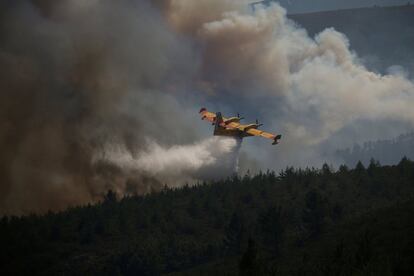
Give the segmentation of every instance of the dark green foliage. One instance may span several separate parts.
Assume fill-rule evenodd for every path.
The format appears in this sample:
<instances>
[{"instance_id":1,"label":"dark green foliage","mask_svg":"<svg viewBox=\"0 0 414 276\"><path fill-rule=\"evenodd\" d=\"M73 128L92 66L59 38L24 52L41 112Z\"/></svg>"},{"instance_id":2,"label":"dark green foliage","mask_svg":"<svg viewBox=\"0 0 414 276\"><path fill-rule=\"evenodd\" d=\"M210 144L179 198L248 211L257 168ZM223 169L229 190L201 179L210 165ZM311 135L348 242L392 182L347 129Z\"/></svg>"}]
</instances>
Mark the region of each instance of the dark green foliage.
<instances>
[{"instance_id":1,"label":"dark green foliage","mask_svg":"<svg viewBox=\"0 0 414 276\"><path fill-rule=\"evenodd\" d=\"M362 236L357 237L356 246L357 246L355 254L355 265L358 270L361 270L367 266L373 258L374 250L373 238L371 234L367 232L366 232L361 235Z\"/></svg>"},{"instance_id":2,"label":"dark green foliage","mask_svg":"<svg viewBox=\"0 0 414 276\"><path fill-rule=\"evenodd\" d=\"M279 254L284 233L284 227L285 221L283 221L282 211L280 207L276 208L277 207L270 207L260 214L259 218L259 222L258 224L261 230L260 235L262 238L264 246L275 256Z\"/></svg>"},{"instance_id":3,"label":"dark green foliage","mask_svg":"<svg viewBox=\"0 0 414 276\"><path fill-rule=\"evenodd\" d=\"M255 241L251 238L249 238L248 243L248 245L246 250L242 256L239 266L240 276L252 276L257 275L260 268L259 266L257 250Z\"/></svg>"},{"instance_id":4,"label":"dark green foliage","mask_svg":"<svg viewBox=\"0 0 414 276\"><path fill-rule=\"evenodd\" d=\"M358 162L355 168L355 174L359 176L363 175L365 172L365 168L361 161L358 161Z\"/></svg>"},{"instance_id":5,"label":"dark green foliage","mask_svg":"<svg viewBox=\"0 0 414 276\"><path fill-rule=\"evenodd\" d=\"M239 214L236 211L232 216L229 224L225 230L225 237L224 244L226 249L229 254L239 254L240 252L241 247L243 239L244 232L244 228L243 221Z\"/></svg>"},{"instance_id":6,"label":"dark green foliage","mask_svg":"<svg viewBox=\"0 0 414 276\"><path fill-rule=\"evenodd\" d=\"M324 220L326 215L327 209L326 205L327 205L326 200L322 198L318 191L312 190L306 194L305 199L305 208L303 211L302 219L308 231L310 238L314 238L320 235L322 228L324 224Z\"/></svg>"},{"instance_id":7,"label":"dark green foliage","mask_svg":"<svg viewBox=\"0 0 414 276\"><path fill-rule=\"evenodd\" d=\"M111 190L109 190L105 196L104 199L104 204L112 204L116 202L117 201L117 197L115 192Z\"/></svg>"},{"instance_id":8,"label":"dark green foliage","mask_svg":"<svg viewBox=\"0 0 414 276\"><path fill-rule=\"evenodd\" d=\"M230 178L222 181L177 189L164 189L160 192L147 195L119 198L110 190L101 203L73 208L63 212L19 217L4 217L0 219L0 255L3 275L39 274L46 275L156 275L168 273L188 275L336 275L412 275L414 259L414 163L405 157L397 166L382 166L373 159L366 169L361 162L354 170L342 166L337 172L325 164L321 170L312 168L300 169L288 168L277 175L273 172L269 172Z\"/></svg>"}]
</instances>

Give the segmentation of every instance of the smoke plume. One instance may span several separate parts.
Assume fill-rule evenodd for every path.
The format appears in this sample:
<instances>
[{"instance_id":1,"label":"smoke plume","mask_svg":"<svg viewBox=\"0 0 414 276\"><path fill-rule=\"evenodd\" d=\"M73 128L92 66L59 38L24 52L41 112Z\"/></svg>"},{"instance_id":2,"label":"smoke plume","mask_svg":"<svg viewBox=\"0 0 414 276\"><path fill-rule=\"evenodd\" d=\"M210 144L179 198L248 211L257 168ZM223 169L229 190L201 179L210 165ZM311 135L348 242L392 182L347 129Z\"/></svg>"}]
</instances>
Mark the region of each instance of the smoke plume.
<instances>
[{"instance_id":1,"label":"smoke plume","mask_svg":"<svg viewBox=\"0 0 414 276\"><path fill-rule=\"evenodd\" d=\"M284 134L283 144L273 147L262 141L249 141L242 158L252 164L260 163L262 169L279 169L289 165L312 165L330 158L326 148L367 137L372 130L362 131L357 136L349 129L363 122L371 122L376 134L386 137L396 126L411 127L414 121L414 85L404 74L380 75L367 71L356 54L350 51L348 38L333 29L327 29L313 38L287 18L285 10L276 4L266 8L257 6L253 12L245 1L229 0L179 0L69 1L34 0L30 1L5 1L0 4L0 151L0 213L14 213L41 212L99 200L109 188L121 194L150 192L168 185L173 187L190 182L220 178L235 173L241 141L203 137L212 135L208 125L200 122L197 112L201 105L230 115L240 112L252 119L256 116L264 120L267 130Z\"/></svg>"}]
</instances>

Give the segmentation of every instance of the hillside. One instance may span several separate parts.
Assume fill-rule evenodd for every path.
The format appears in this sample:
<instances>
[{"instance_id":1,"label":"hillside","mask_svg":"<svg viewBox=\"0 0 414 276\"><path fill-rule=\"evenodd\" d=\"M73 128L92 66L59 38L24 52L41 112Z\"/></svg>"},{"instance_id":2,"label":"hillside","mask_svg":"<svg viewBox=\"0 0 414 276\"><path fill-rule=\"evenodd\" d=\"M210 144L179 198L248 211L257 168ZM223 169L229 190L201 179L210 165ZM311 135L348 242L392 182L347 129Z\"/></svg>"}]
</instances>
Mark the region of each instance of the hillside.
<instances>
[{"instance_id":1,"label":"hillside","mask_svg":"<svg viewBox=\"0 0 414 276\"><path fill-rule=\"evenodd\" d=\"M414 158L414 133L409 133L398 136L395 139L387 140L369 141L362 144L363 145L356 144L351 148L347 148L336 152L336 157L348 166L355 166L360 161L364 164L369 164L371 158L378 160L383 164L397 164L401 158L405 156L409 158Z\"/></svg>"},{"instance_id":2,"label":"hillside","mask_svg":"<svg viewBox=\"0 0 414 276\"><path fill-rule=\"evenodd\" d=\"M307 0L273 0L278 2L287 9L289 13L310 12L315 11L330 10L334 10L352 8L370 7L377 6L386 6L403 5L410 1L404 0L349 0L345 1L341 0L315 0L311 1Z\"/></svg>"},{"instance_id":3,"label":"hillside","mask_svg":"<svg viewBox=\"0 0 414 276\"><path fill-rule=\"evenodd\" d=\"M327 230L321 238L315 241L311 241L305 246L298 248L289 255L281 256L277 261L268 259L263 257L263 251L256 249L255 268L264 266L269 268L264 272L259 270L261 274L268 275L411 275L414 270L414 240L412 236L414 229L413 217L414 207L414 199L388 208L383 208L355 218L347 220ZM240 262L243 257L232 257L222 261L200 266L183 272L172 273L169 275L221 275L225 270L227 275L240 275Z\"/></svg>"},{"instance_id":4,"label":"hillside","mask_svg":"<svg viewBox=\"0 0 414 276\"><path fill-rule=\"evenodd\" d=\"M294 14L287 16L306 29L312 37L313 36L326 28L332 27L346 35L350 41L351 47L362 59L363 63L367 65L369 69L382 72L386 72L388 67L395 65L401 65L409 72L414 71L414 5L404 5L406 6L388 7L375 7L311 13L305 14Z\"/></svg>"},{"instance_id":5,"label":"hillside","mask_svg":"<svg viewBox=\"0 0 414 276\"><path fill-rule=\"evenodd\" d=\"M73 208L61 213L20 217L5 217L1 219L0 228L1 259L3 263L2 272L6 275L30 274L35 275L157 275L167 273L184 273L209 275L213 272L230 275L255 275L259 274L302 275L304 271L319 274L337 271L338 275L375 273L380 269L391 271L388 275L408 275L413 272L412 259L414 200L414 162L404 159L396 166L380 166L373 161L367 169L360 162L353 171L343 166L335 173L326 165L320 170L315 169L297 170L289 167L278 175L272 172L236 177L218 182L173 190L169 189L146 196L133 196L117 200L115 193L109 192L101 204ZM397 268L402 273L392 274Z\"/></svg>"}]
</instances>

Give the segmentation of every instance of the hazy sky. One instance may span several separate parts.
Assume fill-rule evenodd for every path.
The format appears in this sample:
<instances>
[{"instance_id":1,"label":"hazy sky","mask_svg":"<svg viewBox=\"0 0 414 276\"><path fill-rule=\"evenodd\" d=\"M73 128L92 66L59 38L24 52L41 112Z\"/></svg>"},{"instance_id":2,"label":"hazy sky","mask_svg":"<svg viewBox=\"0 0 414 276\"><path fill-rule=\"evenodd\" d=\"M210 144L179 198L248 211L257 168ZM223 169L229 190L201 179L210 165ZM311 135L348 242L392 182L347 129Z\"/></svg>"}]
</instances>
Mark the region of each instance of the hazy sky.
<instances>
[{"instance_id":1,"label":"hazy sky","mask_svg":"<svg viewBox=\"0 0 414 276\"><path fill-rule=\"evenodd\" d=\"M380 6L384 6L401 5L410 2L410 0L349 0L345 1L341 0L278 0L285 8L287 8L289 13L296 13L317 11L326 10L344 9L349 8L364 7L368 7L376 5ZM411 3L414 3L414 1L411 0Z\"/></svg>"}]
</instances>

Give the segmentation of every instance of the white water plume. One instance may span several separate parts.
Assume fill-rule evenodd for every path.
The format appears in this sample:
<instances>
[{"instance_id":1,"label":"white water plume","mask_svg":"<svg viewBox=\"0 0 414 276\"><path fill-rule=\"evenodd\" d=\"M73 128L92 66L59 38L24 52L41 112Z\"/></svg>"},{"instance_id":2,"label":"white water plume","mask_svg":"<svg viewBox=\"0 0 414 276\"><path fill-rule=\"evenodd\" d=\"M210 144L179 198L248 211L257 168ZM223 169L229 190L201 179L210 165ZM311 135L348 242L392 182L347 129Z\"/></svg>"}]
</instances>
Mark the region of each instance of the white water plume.
<instances>
[{"instance_id":1,"label":"white water plume","mask_svg":"<svg viewBox=\"0 0 414 276\"><path fill-rule=\"evenodd\" d=\"M164 147L152 141L147 142L147 149L134 156L127 150L118 144L107 146L105 150L99 155L94 158L94 162L105 161L110 163L126 171L131 175L135 173L140 174L144 174L170 186L180 186L186 183L192 184L196 181L211 180L227 177L237 172L238 168L238 158L241 145L241 139L229 137L212 137L193 144L185 145L176 145L169 147Z\"/></svg>"}]
</instances>

